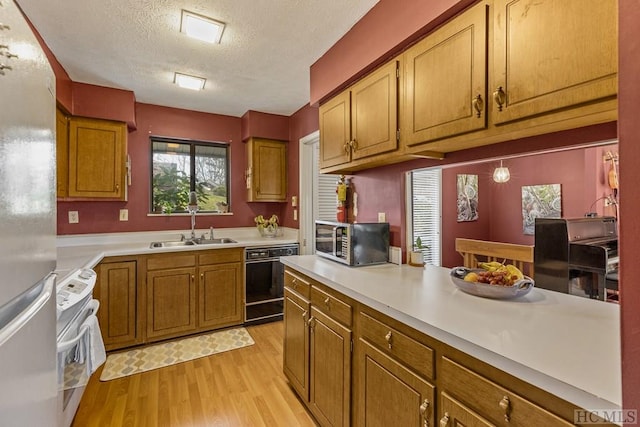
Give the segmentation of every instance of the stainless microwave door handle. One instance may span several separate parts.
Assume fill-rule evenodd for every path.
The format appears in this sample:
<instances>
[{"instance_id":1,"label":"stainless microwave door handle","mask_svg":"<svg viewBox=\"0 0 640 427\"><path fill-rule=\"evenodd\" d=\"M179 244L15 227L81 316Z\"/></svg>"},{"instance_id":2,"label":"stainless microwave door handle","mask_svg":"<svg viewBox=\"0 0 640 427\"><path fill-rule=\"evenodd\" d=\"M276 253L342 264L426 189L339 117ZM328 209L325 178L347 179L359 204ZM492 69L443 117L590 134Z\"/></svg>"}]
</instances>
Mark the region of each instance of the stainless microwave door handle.
<instances>
[{"instance_id":1,"label":"stainless microwave door handle","mask_svg":"<svg viewBox=\"0 0 640 427\"><path fill-rule=\"evenodd\" d=\"M338 227L333 227L332 232L332 252L333 256L337 256L337 233Z\"/></svg>"}]
</instances>

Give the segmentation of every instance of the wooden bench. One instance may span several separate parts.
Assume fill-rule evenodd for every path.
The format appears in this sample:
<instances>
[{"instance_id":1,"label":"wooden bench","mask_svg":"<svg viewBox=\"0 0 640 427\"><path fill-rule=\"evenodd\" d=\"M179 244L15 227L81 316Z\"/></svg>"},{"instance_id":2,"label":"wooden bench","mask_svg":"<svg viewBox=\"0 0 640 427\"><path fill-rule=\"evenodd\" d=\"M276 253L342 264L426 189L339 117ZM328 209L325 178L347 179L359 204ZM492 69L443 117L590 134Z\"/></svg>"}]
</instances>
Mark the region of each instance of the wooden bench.
<instances>
[{"instance_id":1,"label":"wooden bench","mask_svg":"<svg viewBox=\"0 0 640 427\"><path fill-rule=\"evenodd\" d=\"M456 251L463 257L463 266L470 268L477 268L479 262L487 262L496 261L507 264L513 264L526 275L533 278L534 272L534 246L488 241L460 238L456 238L455 247Z\"/></svg>"}]
</instances>

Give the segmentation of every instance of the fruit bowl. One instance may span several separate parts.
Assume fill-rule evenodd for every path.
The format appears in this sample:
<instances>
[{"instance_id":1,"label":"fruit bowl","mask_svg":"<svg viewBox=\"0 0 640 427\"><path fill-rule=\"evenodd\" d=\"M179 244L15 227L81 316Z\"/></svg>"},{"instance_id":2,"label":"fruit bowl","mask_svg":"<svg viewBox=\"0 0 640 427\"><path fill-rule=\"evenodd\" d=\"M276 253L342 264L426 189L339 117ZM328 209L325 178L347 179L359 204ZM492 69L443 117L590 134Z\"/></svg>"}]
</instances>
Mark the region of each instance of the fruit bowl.
<instances>
[{"instance_id":1,"label":"fruit bowl","mask_svg":"<svg viewBox=\"0 0 640 427\"><path fill-rule=\"evenodd\" d=\"M450 276L454 285L464 292L477 296L495 299L510 299L520 297L529 293L534 288L534 280L527 276L522 279L516 281L510 286L494 285L485 283L465 281L464 278L469 272L479 272L483 269L473 269L465 267L456 267L451 270Z\"/></svg>"}]
</instances>

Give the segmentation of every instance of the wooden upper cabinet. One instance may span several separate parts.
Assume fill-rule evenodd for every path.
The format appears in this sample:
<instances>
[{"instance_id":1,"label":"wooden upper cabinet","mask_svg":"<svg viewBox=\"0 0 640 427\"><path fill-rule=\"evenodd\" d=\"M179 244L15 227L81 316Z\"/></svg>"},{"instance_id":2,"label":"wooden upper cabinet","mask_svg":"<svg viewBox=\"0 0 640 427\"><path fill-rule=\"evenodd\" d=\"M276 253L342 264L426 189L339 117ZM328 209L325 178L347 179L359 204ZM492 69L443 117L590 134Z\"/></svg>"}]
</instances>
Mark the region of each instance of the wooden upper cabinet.
<instances>
[{"instance_id":1,"label":"wooden upper cabinet","mask_svg":"<svg viewBox=\"0 0 640 427\"><path fill-rule=\"evenodd\" d=\"M492 68L493 122L499 124L584 104L607 98L614 98L617 93L617 0L544 0L533 2L517 0L496 0L494 4L493 33L494 58Z\"/></svg>"},{"instance_id":2,"label":"wooden upper cabinet","mask_svg":"<svg viewBox=\"0 0 640 427\"><path fill-rule=\"evenodd\" d=\"M69 119L60 109L56 109L56 160L57 166L56 170L57 188L56 187L57 197L63 198L68 196L69 157L68 133Z\"/></svg>"},{"instance_id":3,"label":"wooden upper cabinet","mask_svg":"<svg viewBox=\"0 0 640 427\"><path fill-rule=\"evenodd\" d=\"M386 64L352 86L351 91L351 142L352 160L358 159L395 150L398 146L397 124L398 98L398 61L394 60Z\"/></svg>"},{"instance_id":4,"label":"wooden upper cabinet","mask_svg":"<svg viewBox=\"0 0 640 427\"><path fill-rule=\"evenodd\" d=\"M247 173L246 177L247 193L247 201L276 202L285 202L287 197L287 153L286 142L282 141L272 140L257 138L250 138L247 142L246 146L247 152Z\"/></svg>"},{"instance_id":5,"label":"wooden upper cabinet","mask_svg":"<svg viewBox=\"0 0 640 427\"><path fill-rule=\"evenodd\" d=\"M425 142L483 129L487 126L486 108L487 104L486 86L487 42L487 5L482 3L473 7L431 34L420 42L406 51L404 56L405 72L405 96L401 118L402 126L401 136L404 143L409 146Z\"/></svg>"},{"instance_id":6,"label":"wooden upper cabinet","mask_svg":"<svg viewBox=\"0 0 640 427\"><path fill-rule=\"evenodd\" d=\"M398 146L398 61L393 60L374 71L348 89L321 105L319 109L320 151L320 168L328 168L347 164L351 162L396 150Z\"/></svg>"},{"instance_id":7,"label":"wooden upper cabinet","mask_svg":"<svg viewBox=\"0 0 640 427\"><path fill-rule=\"evenodd\" d=\"M76 117L70 117L69 122L69 137L68 168L69 174L68 197L97 198L104 198L126 200L126 183L127 129L125 123Z\"/></svg>"},{"instance_id":8,"label":"wooden upper cabinet","mask_svg":"<svg viewBox=\"0 0 640 427\"><path fill-rule=\"evenodd\" d=\"M320 149L320 167L324 168L348 163L351 159L351 152L349 144L351 139L351 96L350 91L345 91L330 100L326 103L320 106L319 111Z\"/></svg>"}]
</instances>

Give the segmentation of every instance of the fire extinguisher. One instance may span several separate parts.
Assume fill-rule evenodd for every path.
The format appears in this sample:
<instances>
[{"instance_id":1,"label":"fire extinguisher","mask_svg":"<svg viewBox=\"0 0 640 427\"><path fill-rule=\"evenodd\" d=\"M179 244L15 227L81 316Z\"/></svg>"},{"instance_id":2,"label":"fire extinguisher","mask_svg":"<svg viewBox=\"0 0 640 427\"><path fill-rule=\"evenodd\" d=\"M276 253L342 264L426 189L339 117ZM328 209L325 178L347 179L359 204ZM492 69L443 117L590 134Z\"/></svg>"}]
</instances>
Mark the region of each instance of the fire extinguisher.
<instances>
[{"instance_id":1,"label":"fire extinguisher","mask_svg":"<svg viewBox=\"0 0 640 427\"><path fill-rule=\"evenodd\" d=\"M336 195L337 193L337 221L342 222L347 222L347 207L348 191L349 185L347 179L342 174L337 182Z\"/></svg>"}]
</instances>

